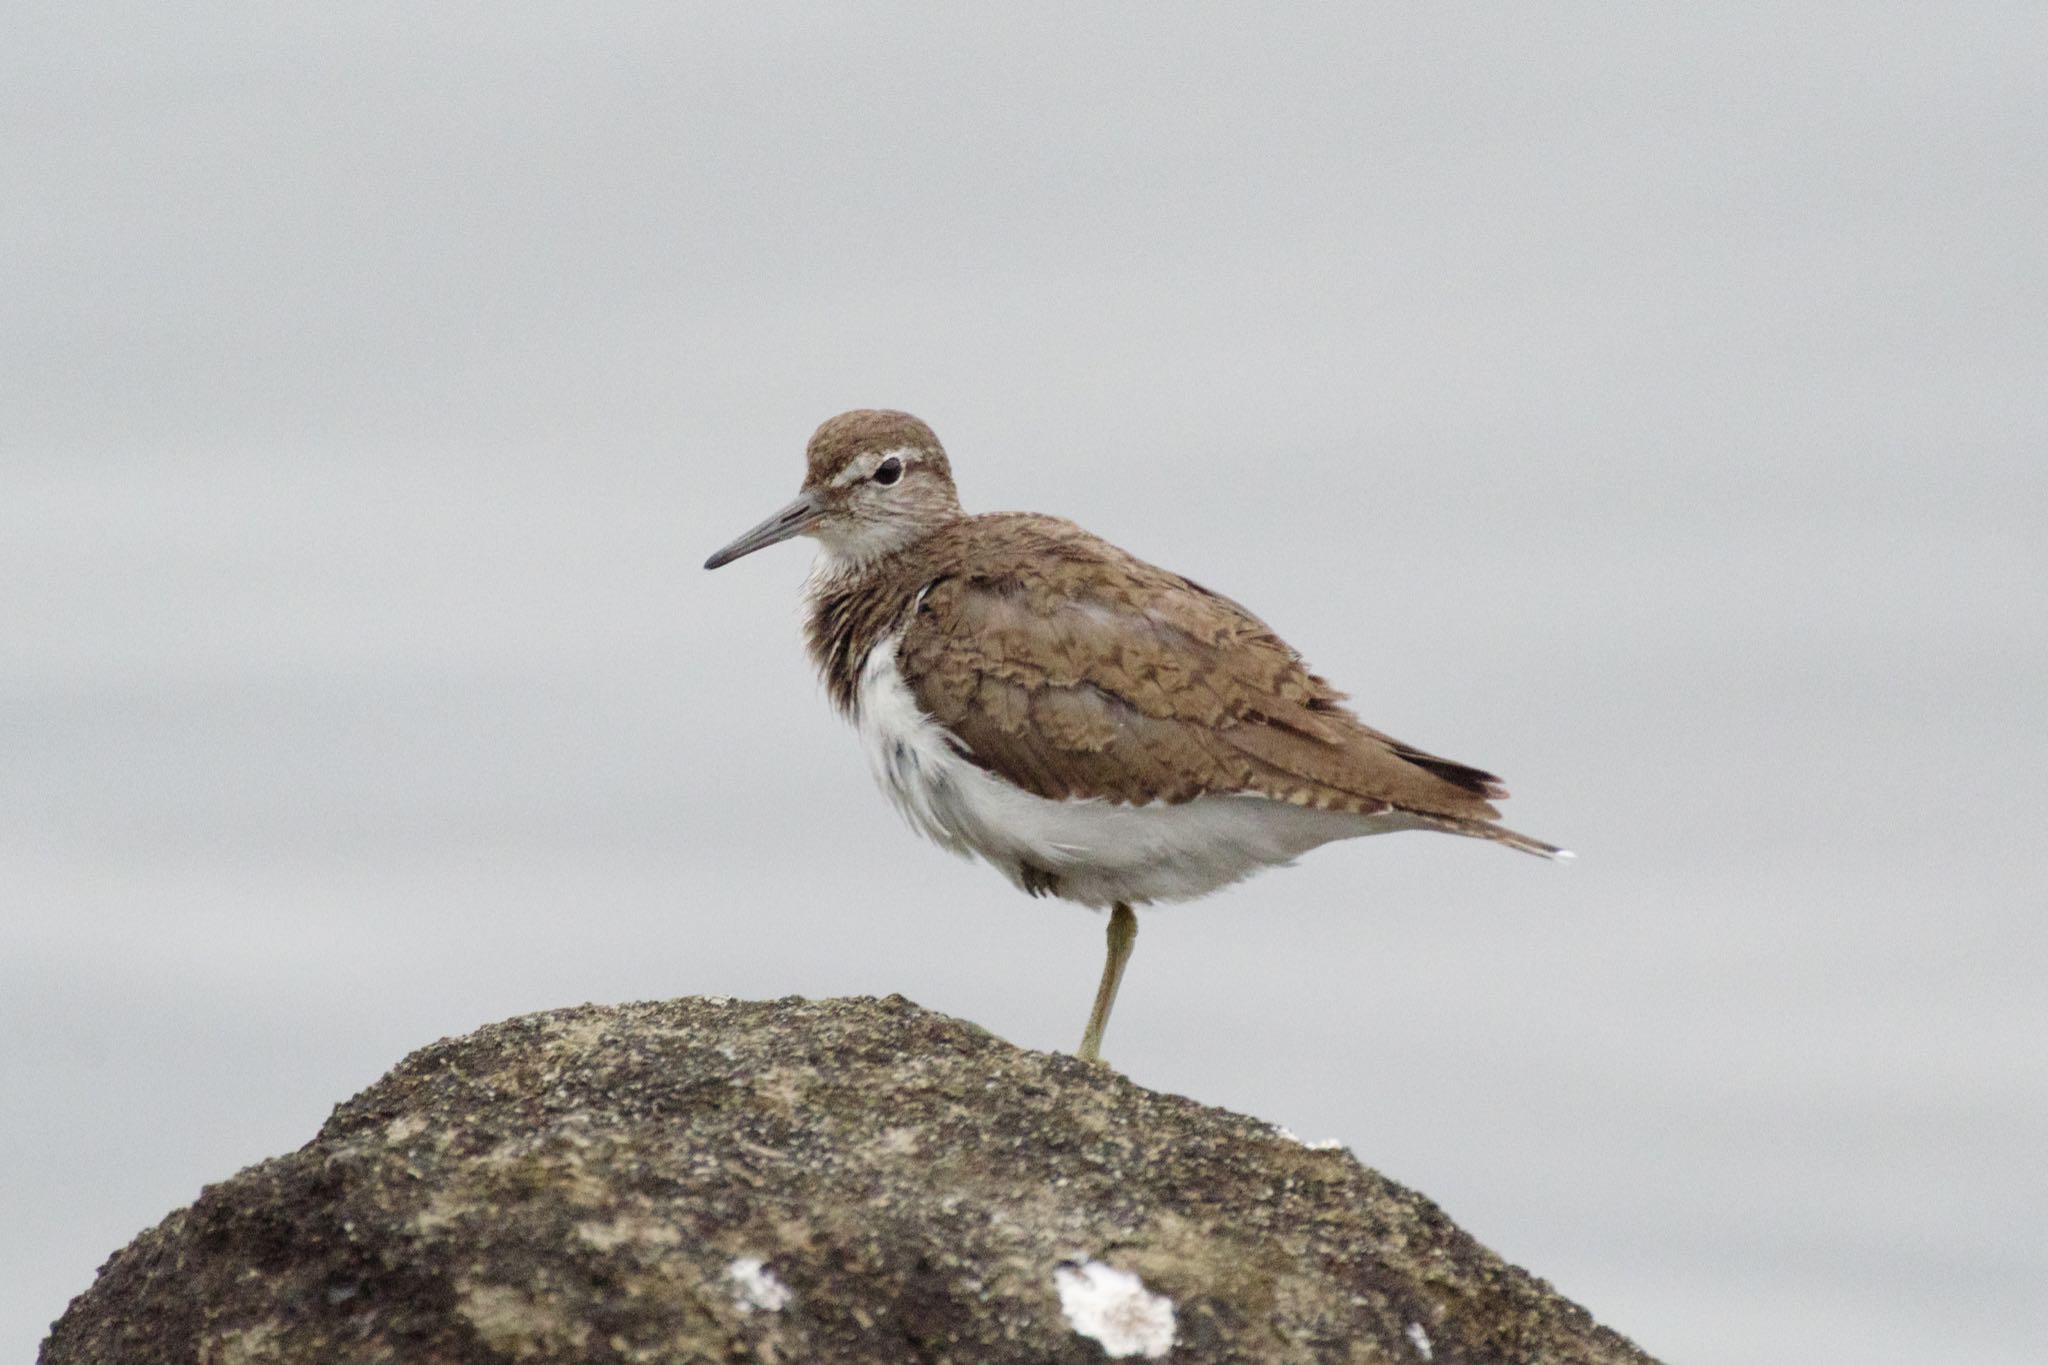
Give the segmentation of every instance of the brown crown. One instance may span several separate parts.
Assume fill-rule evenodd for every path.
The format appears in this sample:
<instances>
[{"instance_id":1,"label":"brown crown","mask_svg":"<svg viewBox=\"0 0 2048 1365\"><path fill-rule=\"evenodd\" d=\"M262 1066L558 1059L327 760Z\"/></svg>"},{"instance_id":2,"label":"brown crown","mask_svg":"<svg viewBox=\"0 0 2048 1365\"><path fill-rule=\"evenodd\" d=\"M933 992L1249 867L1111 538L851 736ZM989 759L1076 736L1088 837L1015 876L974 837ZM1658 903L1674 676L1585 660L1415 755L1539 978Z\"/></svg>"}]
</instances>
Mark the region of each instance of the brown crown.
<instances>
[{"instance_id":1,"label":"brown crown","mask_svg":"<svg viewBox=\"0 0 2048 1365\"><path fill-rule=\"evenodd\" d=\"M934 463L950 476L950 469L938 438L924 422L907 412L861 409L845 412L828 419L818 427L808 443L806 488L824 484L850 463L869 451L909 448L921 452L927 464Z\"/></svg>"}]
</instances>

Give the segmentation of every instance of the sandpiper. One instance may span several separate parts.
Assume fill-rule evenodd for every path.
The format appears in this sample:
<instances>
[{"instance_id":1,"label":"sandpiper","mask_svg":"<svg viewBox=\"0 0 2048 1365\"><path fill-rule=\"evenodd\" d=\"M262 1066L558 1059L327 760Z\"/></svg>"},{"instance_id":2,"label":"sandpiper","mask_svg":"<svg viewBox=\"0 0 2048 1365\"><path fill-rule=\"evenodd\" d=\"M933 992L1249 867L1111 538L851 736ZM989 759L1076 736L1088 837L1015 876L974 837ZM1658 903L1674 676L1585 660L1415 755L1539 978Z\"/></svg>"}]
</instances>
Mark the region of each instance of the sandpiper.
<instances>
[{"instance_id":1,"label":"sandpiper","mask_svg":"<svg viewBox=\"0 0 2048 1365\"><path fill-rule=\"evenodd\" d=\"M900 411L855 410L826 420L810 439L803 487L794 501L707 559L707 570L800 534L821 546L806 588L808 648L835 706L858 726L876 781L915 830L963 856L979 855L1025 891L1109 909L1107 960L1077 1056L1095 1062L1136 933L1135 905L1193 899L1337 839L1419 828L1484 839L1548 858L1570 857L1566 851L1501 826L1491 801L1507 794L1494 775L1420 750L1361 724L1292 648L1237 602L1141 560L1063 519L1025 513L965 514L942 446L926 423Z\"/></svg>"}]
</instances>

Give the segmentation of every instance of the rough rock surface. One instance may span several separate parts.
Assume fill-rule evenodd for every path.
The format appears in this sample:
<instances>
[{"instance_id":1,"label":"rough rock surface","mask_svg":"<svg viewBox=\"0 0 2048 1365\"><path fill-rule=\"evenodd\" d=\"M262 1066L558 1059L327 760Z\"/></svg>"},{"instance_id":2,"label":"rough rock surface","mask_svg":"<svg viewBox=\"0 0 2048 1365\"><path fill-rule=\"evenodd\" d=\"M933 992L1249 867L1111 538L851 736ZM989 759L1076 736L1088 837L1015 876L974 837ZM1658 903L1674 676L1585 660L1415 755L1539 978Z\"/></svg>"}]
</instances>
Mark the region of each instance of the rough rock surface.
<instances>
[{"instance_id":1,"label":"rough rock surface","mask_svg":"<svg viewBox=\"0 0 2048 1365\"><path fill-rule=\"evenodd\" d=\"M1649 1357L1457 1229L1434 1205L1334 1150L1313 1150L1257 1121L1153 1092L1064 1056L1021 1051L972 1026L894 998L745 1003L704 1000L568 1009L510 1020L421 1050L334 1113L311 1144L219 1183L113 1257L44 1343L44 1365L242 1365L377 1362L1090 1362L1113 1356L1195 1362L1643 1362Z\"/></svg>"}]
</instances>

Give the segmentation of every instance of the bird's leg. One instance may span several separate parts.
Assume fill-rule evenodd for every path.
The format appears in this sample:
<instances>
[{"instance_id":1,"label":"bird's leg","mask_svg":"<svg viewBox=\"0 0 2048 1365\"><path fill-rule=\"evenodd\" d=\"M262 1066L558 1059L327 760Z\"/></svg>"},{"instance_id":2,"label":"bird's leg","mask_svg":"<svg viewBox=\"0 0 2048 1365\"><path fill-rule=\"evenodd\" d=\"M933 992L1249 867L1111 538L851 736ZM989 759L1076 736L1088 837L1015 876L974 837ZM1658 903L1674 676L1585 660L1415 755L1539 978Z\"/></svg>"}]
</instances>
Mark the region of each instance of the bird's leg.
<instances>
[{"instance_id":1,"label":"bird's leg","mask_svg":"<svg viewBox=\"0 0 2048 1365\"><path fill-rule=\"evenodd\" d=\"M1076 1055L1082 1061L1100 1063L1100 1046L1137 933L1137 923L1134 912L1126 903L1118 902L1113 906L1107 930L1107 958L1082 1043Z\"/></svg>"}]
</instances>

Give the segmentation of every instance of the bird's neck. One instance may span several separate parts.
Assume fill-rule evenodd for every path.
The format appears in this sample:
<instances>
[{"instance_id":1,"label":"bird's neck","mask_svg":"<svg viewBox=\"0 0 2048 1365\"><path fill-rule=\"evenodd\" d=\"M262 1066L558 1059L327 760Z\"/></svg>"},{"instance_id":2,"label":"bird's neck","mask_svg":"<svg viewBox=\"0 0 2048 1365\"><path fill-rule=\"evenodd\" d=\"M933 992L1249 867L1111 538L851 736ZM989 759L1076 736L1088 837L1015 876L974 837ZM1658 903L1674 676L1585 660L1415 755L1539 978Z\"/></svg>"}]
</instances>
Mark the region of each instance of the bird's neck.
<instances>
[{"instance_id":1,"label":"bird's neck","mask_svg":"<svg viewBox=\"0 0 2048 1365\"><path fill-rule=\"evenodd\" d=\"M856 715L860 677L871 650L898 632L923 588L939 570L930 537L924 537L889 553L851 561L823 543L804 589L807 649L835 706L850 717Z\"/></svg>"}]
</instances>

